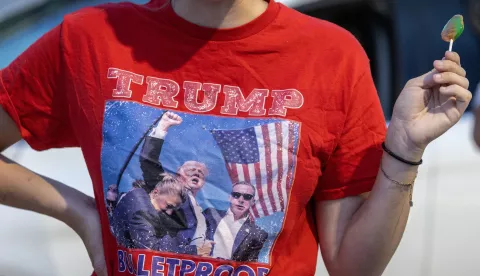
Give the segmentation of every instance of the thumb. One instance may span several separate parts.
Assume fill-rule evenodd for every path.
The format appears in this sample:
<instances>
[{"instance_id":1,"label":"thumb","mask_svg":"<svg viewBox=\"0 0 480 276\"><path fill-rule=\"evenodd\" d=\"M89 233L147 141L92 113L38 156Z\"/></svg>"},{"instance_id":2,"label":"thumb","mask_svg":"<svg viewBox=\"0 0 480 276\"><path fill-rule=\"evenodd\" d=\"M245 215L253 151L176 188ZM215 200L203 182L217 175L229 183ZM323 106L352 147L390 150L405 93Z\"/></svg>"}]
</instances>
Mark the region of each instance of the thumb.
<instances>
[{"instance_id":1,"label":"thumb","mask_svg":"<svg viewBox=\"0 0 480 276\"><path fill-rule=\"evenodd\" d=\"M418 77L413 79L414 83L414 85L419 86L426 89L431 88L439 84L435 82L434 77L435 74L439 73L436 69L432 69L432 70Z\"/></svg>"}]
</instances>

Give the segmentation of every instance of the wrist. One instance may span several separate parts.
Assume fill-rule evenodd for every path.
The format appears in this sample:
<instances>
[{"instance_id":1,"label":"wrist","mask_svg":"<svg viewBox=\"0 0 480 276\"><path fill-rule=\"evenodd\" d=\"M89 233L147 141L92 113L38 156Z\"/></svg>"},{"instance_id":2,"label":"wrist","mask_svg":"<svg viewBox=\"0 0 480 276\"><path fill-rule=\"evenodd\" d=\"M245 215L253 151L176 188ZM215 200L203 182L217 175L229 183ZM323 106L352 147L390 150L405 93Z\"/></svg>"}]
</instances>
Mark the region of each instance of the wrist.
<instances>
[{"instance_id":1,"label":"wrist","mask_svg":"<svg viewBox=\"0 0 480 276\"><path fill-rule=\"evenodd\" d=\"M166 137L167 133L167 129L161 128L156 128L158 129L154 129L154 131L149 135L152 137L160 139L164 139Z\"/></svg>"},{"instance_id":2,"label":"wrist","mask_svg":"<svg viewBox=\"0 0 480 276\"><path fill-rule=\"evenodd\" d=\"M417 162L421 160L425 151L425 147L416 145L408 139L408 136L404 133L395 129L389 127L385 140L385 147L396 155L406 160L413 162Z\"/></svg>"}]
</instances>

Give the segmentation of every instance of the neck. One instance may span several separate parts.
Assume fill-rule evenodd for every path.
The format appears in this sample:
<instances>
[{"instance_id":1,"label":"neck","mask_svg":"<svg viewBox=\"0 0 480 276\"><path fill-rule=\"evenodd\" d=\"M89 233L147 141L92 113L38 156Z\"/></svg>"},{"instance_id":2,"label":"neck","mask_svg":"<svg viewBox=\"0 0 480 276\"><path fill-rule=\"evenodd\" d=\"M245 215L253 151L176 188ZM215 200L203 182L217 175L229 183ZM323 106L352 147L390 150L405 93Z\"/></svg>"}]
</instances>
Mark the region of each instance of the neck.
<instances>
[{"instance_id":1,"label":"neck","mask_svg":"<svg viewBox=\"0 0 480 276\"><path fill-rule=\"evenodd\" d=\"M196 197L198 190L196 189L191 189L187 190L193 197Z\"/></svg>"},{"instance_id":2,"label":"neck","mask_svg":"<svg viewBox=\"0 0 480 276\"><path fill-rule=\"evenodd\" d=\"M263 0L171 0L174 11L181 17L190 22L200 26L219 29L234 28L248 23L262 14L268 8L268 3Z\"/></svg>"},{"instance_id":3,"label":"neck","mask_svg":"<svg viewBox=\"0 0 480 276\"><path fill-rule=\"evenodd\" d=\"M234 216L234 221L239 221L237 220L245 219L247 216L248 215L244 215L239 217L235 215Z\"/></svg>"},{"instance_id":4,"label":"neck","mask_svg":"<svg viewBox=\"0 0 480 276\"><path fill-rule=\"evenodd\" d=\"M155 200L154 199L154 198L151 194L150 196L150 201L154 208L154 209L158 211L159 209L160 211L160 209Z\"/></svg>"},{"instance_id":5,"label":"neck","mask_svg":"<svg viewBox=\"0 0 480 276\"><path fill-rule=\"evenodd\" d=\"M230 211L233 215L234 219L234 221L238 221L238 220L246 218L248 215L248 213L241 215L243 216L238 216L234 213L231 211L231 208Z\"/></svg>"}]
</instances>

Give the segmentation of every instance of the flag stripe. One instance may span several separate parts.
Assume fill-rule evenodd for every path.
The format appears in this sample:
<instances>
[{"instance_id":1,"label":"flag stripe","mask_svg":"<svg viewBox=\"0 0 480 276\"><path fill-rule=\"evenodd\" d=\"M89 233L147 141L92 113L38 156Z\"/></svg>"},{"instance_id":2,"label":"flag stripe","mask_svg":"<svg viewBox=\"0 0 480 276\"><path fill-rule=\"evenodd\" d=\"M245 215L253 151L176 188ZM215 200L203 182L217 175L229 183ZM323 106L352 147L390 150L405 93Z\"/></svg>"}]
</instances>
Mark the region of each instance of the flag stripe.
<instances>
[{"instance_id":1,"label":"flag stripe","mask_svg":"<svg viewBox=\"0 0 480 276\"><path fill-rule=\"evenodd\" d=\"M294 136L294 125L290 123L289 126L289 133L288 138L289 136L288 151L288 166L287 185L287 189L290 190L292 184L293 162L293 156Z\"/></svg>"},{"instance_id":2,"label":"flag stripe","mask_svg":"<svg viewBox=\"0 0 480 276\"><path fill-rule=\"evenodd\" d=\"M238 182L239 178L238 180L238 173L236 168L236 164L230 164L230 176L233 182Z\"/></svg>"},{"instance_id":3,"label":"flag stripe","mask_svg":"<svg viewBox=\"0 0 480 276\"><path fill-rule=\"evenodd\" d=\"M248 166L247 164L239 164L242 168L243 175L244 179L242 180L250 183L251 183L250 178Z\"/></svg>"},{"instance_id":4,"label":"flag stripe","mask_svg":"<svg viewBox=\"0 0 480 276\"><path fill-rule=\"evenodd\" d=\"M289 156L290 154L288 149L289 141L289 125L291 125L287 122L283 122L282 125L282 131L283 137L282 141L283 147L282 157L283 169L284 172L282 176L282 185L283 189L282 191L284 199L288 199L288 192L289 188L287 182L287 178L289 171ZM286 210L286 203L284 207Z\"/></svg>"},{"instance_id":5,"label":"flag stripe","mask_svg":"<svg viewBox=\"0 0 480 276\"><path fill-rule=\"evenodd\" d=\"M277 211L275 204L275 199L272 188L272 180L273 182L272 175L272 158L271 160L272 155L271 142L269 132L268 125L264 125L262 126L262 130L264 145L265 152L264 154L266 166L266 175L267 185L266 185L268 197L269 202L271 206L271 209L270 209L273 213Z\"/></svg>"},{"instance_id":6,"label":"flag stripe","mask_svg":"<svg viewBox=\"0 0 480 276\"><path fill-rule=\"evenodd\" d=\"M275 131L277 147L277 162L278 166L277 173L277 187L279 199L280 207L281 211L285 211L284 198L284 185L282 185L283 177L283 164L282 160L283 156L283 145L284 145L282 136L282 124L280 123L276 123L275 126Z\"/></svg>"},{"instance_id":7,"label":"flag stripe","mask_svg":"<svg viewBox=\"0 0 480 276\"><path fill-rule=\"evenodd\" d=\"M261 210L262 211L264 216L267 216L268 214L267 208L264 197L263 198L262 183L261 175L260 171L261 171L260 165L259 163L255 163L255 173L257 182L257 191L259 199L259 203Z\"/></svg>"},{"instance_id":8,"label":"flag stripe","mask_svg":"<svg viewBox=\"0 0 480 276\"><path fill-rule=\"evenodd\" d=\"M250 184L252 184L255 188L256 186L257 180L255 175L255 164L251 164L253 163L249 164L248 163L248 167L250 179ZM256 191L255 194L255 203L252 207L252 212L254 216L254 217L258 217L263 216L263 212L261 216L259 210L262 207L258 206L259 199L258 195L258 191Z\"/></svg>"},{"instance_id":9,"label":"flag stripe","mask_svg":"<svg viewBox=\"0 0 480 276\"><path fill-rule=\"evenodd\" d=\"M238 181L237 182L245 181L246 179L246 177L245 177L242 164L236 164L235 166L238 177Z\"/></svg>"},{"instance_id":10,"label":"flag stripe","mask_svg":"<svg viewBox=\"0 0 480 276\"><path fill-rule=\"evenodd\" d=\"M275 208L276 211L281 211L281 205L280 201L281 187L278 186L278 171L279 167L278 160L278 149L279 147L277 139L276 130L277 123L267 125L270 139L271 155L271 169L272 173L271 184L271 188L272 190Z\"/></svg>"},{"instance_id":11,"label":"flag stripe","mask_svg":"<svg viewBox=\"0 0 480 276\"><path fill-rule=\"evenodd\" d=\"M262 197L260 197L261 201L263 202L262 207L264 207L263 211L265 215L269 215L272 209L270 200L268 196L267 179L266 173L267 169L265 157L265 149L263 135L262 130L262 126L256 126L255 129L259 153L259 165L260 170L255 173L258 173L257 177L261 180L257 183L257 187L259 187Z\"/></svg>"}]
</instances>

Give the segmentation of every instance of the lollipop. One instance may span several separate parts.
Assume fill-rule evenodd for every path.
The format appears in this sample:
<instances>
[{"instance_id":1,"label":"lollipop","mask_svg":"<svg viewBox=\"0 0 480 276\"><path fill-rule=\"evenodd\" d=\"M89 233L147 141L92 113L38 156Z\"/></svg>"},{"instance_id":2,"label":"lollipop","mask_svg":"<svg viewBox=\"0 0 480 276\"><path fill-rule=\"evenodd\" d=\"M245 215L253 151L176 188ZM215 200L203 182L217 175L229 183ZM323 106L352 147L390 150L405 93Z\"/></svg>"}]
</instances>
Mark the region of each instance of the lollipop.
<instances>
[{"instance_id":1,"label":"lollipop","mask_svg":"<svg viewBox=\"0 0 480 276\"><path fill-rule=\"evenodd\" d=\"M444 27L441 33L441 36L444 41L449 42L450 42L449 51L452 51L453 43L463 32L464 28L463 16L461 15L455 15L450 19Z\"/></svg>"}]
</instances>

